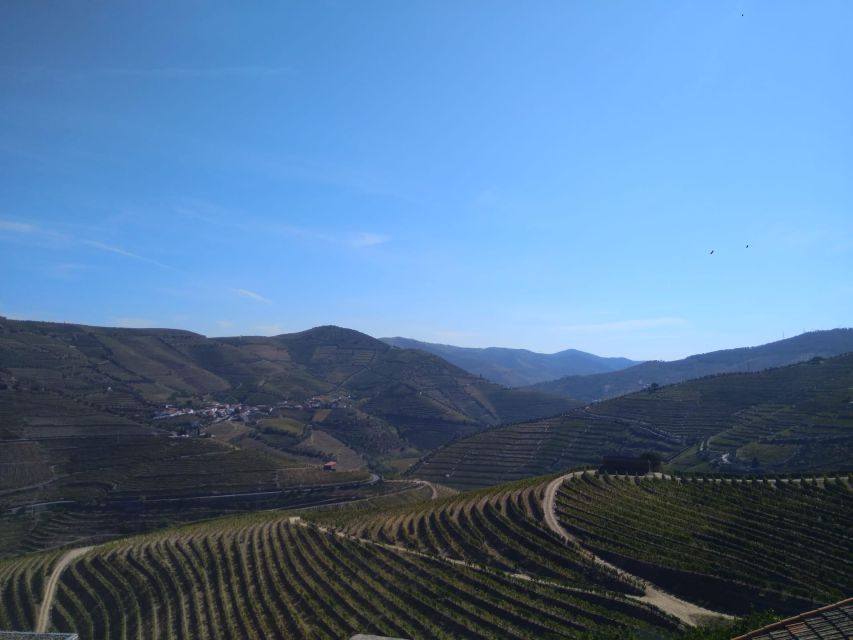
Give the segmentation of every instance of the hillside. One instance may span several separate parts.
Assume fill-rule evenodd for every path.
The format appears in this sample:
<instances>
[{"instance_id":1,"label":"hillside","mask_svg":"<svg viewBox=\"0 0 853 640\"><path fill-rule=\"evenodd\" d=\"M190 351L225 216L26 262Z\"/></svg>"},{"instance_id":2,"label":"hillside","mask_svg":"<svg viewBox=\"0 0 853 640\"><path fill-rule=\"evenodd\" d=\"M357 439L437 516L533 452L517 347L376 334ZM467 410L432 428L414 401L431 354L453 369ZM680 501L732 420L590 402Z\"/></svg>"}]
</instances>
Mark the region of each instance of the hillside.
<instances>
[{"instance_id":1,"label":"hillside","mask_svg":"<svg viewBox=\"0 0 853 640\"><path fill-rule=\"evenodd\" d=\"M549 419L498 427L453 443L430 454L413 472L416 477L464 488L483 486L584 465L599 466L604 455L636 456L646 451L656 451L674 468L683 470L776 473L849 470L853 453L853 354L824 360L817 360L755 373L719 375L645 391L597 403Z\"/></svg>"},{"instance_id":2,"label":"hillside","mask_svg":"<svg viewBox=\"0 0 853 640\"><path fill-rule=\"evenodd\" d=\"M76 558L62 572L47 616L51 627L78 631L82 637L112 638L143 637L345 638L360 632L411 638L575 638L606 637L625 629L643 630L656 637L672 637L677 623L648 605L627 599L625 586L615 592L606 589L614 580L605 575L603 585L595 582L598 572L542 529L538 537L549 544L541 550L542 558L565 557L590 575L588 580L567 565L564 578L540 582L507 570L498 563L465 565L436 553L416 551L340 531L336 533L323 524L287 514L261 514L251 517L214 522L99 546ZM39 618L38 605L59 555L53 553L28 556L0 564L0 626L31 630ZM515 536L513 520L506 520L502 530ZM528 527L537 528L534 518L527 517Z\"/></svg>"},{"instance_id":3,"label":"hillside","mask_svg":"<svg viewBox=\"0 0 853 640\"><path fill-rule=\"evenodd\" d=\"M309 518L354 536L386 542L427 553L581 587L605 587L610 591L639 594L643 580L708 609L738 615L764 609L792 613L840 599L853 583L853 558L848 533L853 520L853 498L847 478L824 482L763 482L715 478L695 479L651 477L617 478L590 473L574 473L565 478L533 478L422 504L344 513L318 512ZM560 540L545 514L551 509L570 540ZM602 557L613 566L594 560Z\"/></svg>"},{"instance_id":4,"label":"hillside","mask_svg":"<svg viewBox=\"0 0 853 640\"><path fill-rule=\"evenodd\" d=\"M680 479L594 477L585 475L564 482L556 497L556 512L561 523L584 547L617 566L649 580L676 595L711 608L741 615L753 609L771 609L792 614L847 597L853 584L853 552L849 534L853 525L853 493L846 478L842 481L812 482L752 481L706 478L702 481Z\"/></svg>"},{"instance_id":5,"label":"hillside","mask_svg":"<svg viewBox=\"0 0 853 640\"><path fill-rule=\"evenodd\" d=\"M559 394L587 402L610 398L644 389L652 384L665 385L721 373L747 372L782 366L808 360L814 357L831 357L853 351L853 329L835 329L833 330L808 332L795 337L759 346L716 351L669 362L649 361L617 371L583 376L575 375L537 384L533 388L550 393Z\"/></svg>"},{"instance_id":6,"label":"hillside","mask_svg":"<svg viewBox=\"0 0 853 640\"><path fill-rule=\"evenodd\" d=\"M0 374L9 386L44 389L141 422L154 408L167 404L208 399L253 405L269 405L288 400L300 403L317 396L348 396L338 404L351 408L350 430L341 424L328 428L337 436L371 453L411 444L424 449L491 424L559 412L570 405L567 401L537 393L510 391L478 378L432 355L418 351L394 349L380 341L355 331L334 327L320 327L304 332L271 337L210 338L184 331L119 329L50 323L4 320L0 320ZM373 430L373 438L358 438L363 430Z\"/></svg>"},{"instance_id":7,"label":"hillside","mask_svg":"<svg viewBox=\"0 0 853 640\"><path fill-rule=\"evenodd\" d=\"M411 497L396 504L391 497L328 509L262 513L181 527L71 551L31 554L0 562L0 628L72 630L87 638L239 637L244 638L344 638L361 633L420 638L653 638L671 640L682 637L687 627L727 611L736 615L753 610L786 613L828 603L849 588L853 574L850 548L851 496L848 480L777 483L595 476L575 473L565 477L538 478L444 498ZM658 589L662 585L677 590L682 600Z\"/></svg>"},{"instance_id":8,"label":"hillside","mask_svg":"<svg viewBox=\"0 0 853 640\"><path fill-rule=\"evenodd\" d=\"M85 638L139 638L154 639L183 637L240 638L347 638L358 632L416 639L487 638L583 638L609 636L627 628L656 632L654 637L669 637L676 623L647 605L631 601L623 595L529 580L502 570L477 565L465 566L434 554L419 553L350 535L337 535L326 527L284 514L265 514L246 518L214 522L99 546L71 560L59 577L57 588L44 617L50 628L76 631ZM57 553L26 556L0 564L0 628L34 629L48 578L58 561Z\"/></svg>"},{"instance_id":9,"label":"hillside","mask_svg":"<svg viewBox=\"0 0 853 640\"><path fill-rule=\"evenodd\" d=\"M523 349L513 349L496 347L480 348L469 348L424 342L402 337L380 339L388 344L405 349L419 349L439 356L465 370L507 387L522 387L571 375L586 375L619 370L639 363L625 358L603 357L573 349L550 354L538 353Z\"/></svg>"},{"instance_id":10,"label":"hillside","mask_svg":"<svg viewBox=\"0 0 853 640\"><path fill-rule=\"evenodd\" d=\"M185 331L120 329L0 319L0 555L54 547L90 537L102 539L180 521L257 508L351 499L366 492L370 465L395 456L412 458L429 448L498 423L557 413L571 405L563 399L525 390L506 390L421 351L396 349L361 333L335 327L322 327L291 335L211 339ZM331 475L320 468L331 458L339 469ZM312 488L310 496L298 493L301 488ZM209 496L217 501L198 504Z\"/></svg>"}]
</instances>

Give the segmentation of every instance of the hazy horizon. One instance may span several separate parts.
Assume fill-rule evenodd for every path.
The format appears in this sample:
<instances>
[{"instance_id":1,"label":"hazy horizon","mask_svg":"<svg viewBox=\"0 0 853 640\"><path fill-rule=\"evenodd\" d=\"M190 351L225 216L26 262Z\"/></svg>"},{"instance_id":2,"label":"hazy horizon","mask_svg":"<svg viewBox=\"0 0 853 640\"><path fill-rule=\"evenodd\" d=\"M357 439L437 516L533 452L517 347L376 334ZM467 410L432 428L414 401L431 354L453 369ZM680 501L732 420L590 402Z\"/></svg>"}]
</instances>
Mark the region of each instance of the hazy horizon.
<instances>
[{"instance_id":1,"label":"hazy horizon","mask_svg":"<svg viewBox=\"0 0 853 640\"><path fill-rule=\"evenodd\" d=\"M572 348L604 356L671 360L697 353L767 343L805 331L849 326L853 317L853 85L849 81L853 5L845 2L593 3L288 3L262 9L235 5L5 3L0 9L0 270L0 315L100 325L184 328L207 335L273 335L333 323L379 337L392 335L469 347L501 346L550 353Z\"/></svg>"}]
</instances>

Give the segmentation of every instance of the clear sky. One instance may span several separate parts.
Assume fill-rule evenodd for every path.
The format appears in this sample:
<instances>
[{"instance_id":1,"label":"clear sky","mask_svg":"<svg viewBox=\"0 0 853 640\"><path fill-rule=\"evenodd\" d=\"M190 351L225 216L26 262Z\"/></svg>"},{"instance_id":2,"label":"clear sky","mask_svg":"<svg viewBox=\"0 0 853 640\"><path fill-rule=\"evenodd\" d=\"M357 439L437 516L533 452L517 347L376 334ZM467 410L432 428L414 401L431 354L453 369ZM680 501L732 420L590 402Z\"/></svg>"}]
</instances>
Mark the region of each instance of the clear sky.
<instances>
[{"instance_id":1,"label":"clear sky","mask_svg":"<svg viewBox=\"0 0 853 640\"><path fill-rule=\"evenodd\" d=\"M853 3L846 1L482 1L129 2L11 1L0 3L0 315L107 325L183 327L209 335L274 334L334 323L378 336L397 335L467 346L510 346L550 352L573 347L604 355L668 359L721 348L763 343L806 330L853 326Z\"/></svg>"}]
</instances>

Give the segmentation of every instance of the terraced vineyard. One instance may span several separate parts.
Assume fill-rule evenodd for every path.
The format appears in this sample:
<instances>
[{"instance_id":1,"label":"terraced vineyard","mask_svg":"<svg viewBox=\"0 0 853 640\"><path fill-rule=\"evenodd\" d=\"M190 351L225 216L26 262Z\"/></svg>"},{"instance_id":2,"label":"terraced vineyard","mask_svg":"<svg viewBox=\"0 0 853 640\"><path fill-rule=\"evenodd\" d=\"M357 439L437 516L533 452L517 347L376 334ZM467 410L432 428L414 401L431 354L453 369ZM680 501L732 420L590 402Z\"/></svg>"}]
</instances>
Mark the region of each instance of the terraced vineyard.
<instances>
[{"instance_id":1,"label":"terraced vineyard","mask_svg":"<svg viewBox=\"0 0 853 640\"><path fill-rule=\"evenodd\" d=\"M313 514L308 517L323 524L330 525L352 536L403 547L454 561L472 562L510 573L518 573L575 586L604 588L625 593L640 594L636 586L595 564L542 525L542 497L547 481L538 479L505 485L497 489L464 494L403 509Z\"/></svg>"},{"instance_id":2,"label":"terraced vineyard","mask_svg":"<svg viewBox=\"0 0 853 640\"><path fill-rule=\"evenodd\" d=\"M642 427L579 413L550 419L491 429L437 450L409 472L415 477L463 489L482 487L544 474L564 469L599 465L603 455L620 453L628 449L638 452L654 449L666 456L674 455L679 449L676 441Z\"/></svg>"},{"instance_id":3,"label":"terraced vineyard","mask_svg":"<svg viewBox=\"0 0 853 640\"><path fill-rule=\"evenodd\" d=\"M436 450L411 470L415 477L467 489L575 467L600 466L603 455L635 455L654 450L679 470L780 473L848 470L853 456L853 355L803 363L758 373L717 376L637 393L594 404L555 418L493 428Z\"/></svg>"},{"instance_id":4,"label":"terraced vineyard","mask_svg":"<svg viewBox=\"0 0 853 640\"><path fill-rule=\"evenodd\" d=\"M145 500L131 499L113 501L95 505L63 504L50 505L49 509L31 509L19 508L0 516L0 558L69 545L92 544L128 535L160 529L173 524L195 522L213 518L262 510L301 507L305 505L344 504L368 498L376 493L394 495L400 491L393 486L367 486L360 474L339 473L333 479L340 484L266 491L258 494L240 494L194 498L168 498ZM347 483L347 476L360 482Z\"/></svg>"},{"instance_id":5,"label":"terraced vineyard","mask_svg":"<svg viewBox=\"0 0 853 640\"><path fill-rule=\"evenodd\" d=\"M450 562L433 555L409 552L387 545L336 534L293 517L253 517L212 523L101 546L70 563L61 575L51 613L52 627L76 631L85 638L342 638L360 632L415 638L542 638L603 637L628 628L651 631L656 638L674 629L674 623L650 608L616 595L564 588L514 577L502 572ZM0 592L4 602L37 603L39 589L55 554L0 564ZM0 608L0 627L30 628L36 614L33 604Z\"/></svg>"},{"instance_id":6,"label":"terraced vineyard","mask_svg":"<svg viewBox=\"0 0 853 640\"><path fill-rule=\"evenodd\" d=\"M827 482L757 482L735 479L698 480L642 478L616 478L587 474L565 482L557 497L557 514L563 527L595 554L682 597L715 609L746 614L752 606L793 613L848 597L853 588L853 496L847 479Z\"/></svg>"},{"instance_id":7,"label":"terraced vineyard","mask_svg":"<svg viewBox=\"0 0 853 640\"><path fill-rule=\"evenodd\" d=\"M12 560L0 561L0 629L34 629L38 612L38 605L42 602L45 585L54 564L62 553L52 552L20 557Z\"/></svg>"}]
</instances>

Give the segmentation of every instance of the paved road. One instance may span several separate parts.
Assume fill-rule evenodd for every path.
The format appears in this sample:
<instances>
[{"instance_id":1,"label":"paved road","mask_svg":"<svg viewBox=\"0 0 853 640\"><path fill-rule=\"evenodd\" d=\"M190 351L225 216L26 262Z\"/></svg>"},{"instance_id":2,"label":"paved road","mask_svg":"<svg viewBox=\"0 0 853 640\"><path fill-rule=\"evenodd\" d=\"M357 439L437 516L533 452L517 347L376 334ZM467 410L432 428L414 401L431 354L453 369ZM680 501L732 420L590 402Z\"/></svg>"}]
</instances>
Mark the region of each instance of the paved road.
<instances>
[{"instance_id":1,"label":"paved road","mask_svg":"<svg viewBox=\"0 0 853 640\"><path fill-rule=\"evenodd\" d=\"M41 633L46 632L49 624L49 616L58 582L62 572L72 561L94 548L91 546L70 549L58 560L46 584L36 624L35 631Z\"/></svg>"},{"instance_id":2,"label":"paved road","mask_svg":"<svg viewBox=\"0 0 853 640\"><path fill-rule=\"evenodd\" d=\"M650 582L621 569L583 548L579 541L560 524L555 513L555 502L557 492L564 481L581 476L584 471L575 471L559 477L549 483L544 494L542 507L545 515L545 522L549 529L567 541L576 544L585 554L589 558L599 565L609 568L621 576L641 585L645 591L644 595L635 598L653 605L665 612L674 616L686 624L693 626L710 617L730 617L725 614L709 610L676 597L660 589Z\"/></svg>"}]
</instances>

